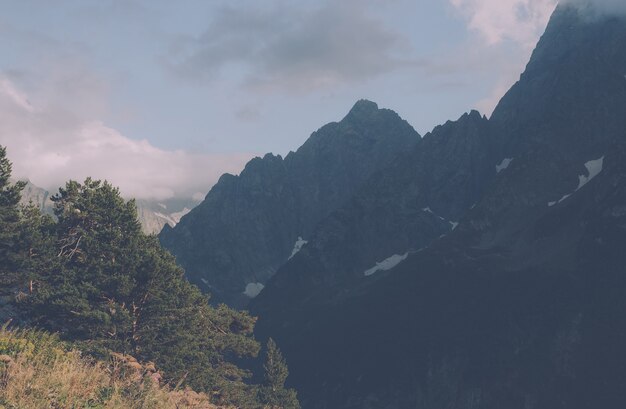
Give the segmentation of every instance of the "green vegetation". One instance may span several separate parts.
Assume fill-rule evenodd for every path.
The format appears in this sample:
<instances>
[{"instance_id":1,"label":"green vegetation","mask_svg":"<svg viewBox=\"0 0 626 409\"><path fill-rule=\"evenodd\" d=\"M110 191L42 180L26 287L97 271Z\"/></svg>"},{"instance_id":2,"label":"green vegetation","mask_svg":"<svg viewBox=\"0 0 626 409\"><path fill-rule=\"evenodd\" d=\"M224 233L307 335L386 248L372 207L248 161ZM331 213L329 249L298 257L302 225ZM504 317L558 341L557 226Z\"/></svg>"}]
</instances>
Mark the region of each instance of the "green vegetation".
<instances>
[{"instance_id":1,"label":"green vegetation","mask_svg":"<svg viewBox=\"0 0 626 409\"><path fill-rule=\"evenodd\" d=\"M155 362L165 385L191 388L206 393L212 403L247 408L298 408L295 391L283 389L287 371L285 362L273 341L268 344L266 385L250 385L251 372L233 362L245 363L257 357L260 347L253 334L256 319L244 312L233 310L224 305L211 307L208 298L184 278L184 273L169 253L161 248L156 237L142 234L134 201L125 201L116 188L105 182L87 179L83 184L71 180L53 198L55 219L41 214L35 206L19 207L18 202L23 184L10 184L11 165L0 146L0 275L4 291L13 294L17 321L54 333L86 355L106 361L112 352L136 358L140 362ZM69 359L76 369L88 365L80 357ZM88 371L103 371L101 364L93 364ZM27 360L29 355L22 352L18 359ZM23 362L24 365L41 365L36 362ZM68 353L62 356L75 357L75 352ZM64 404L54 407L78 407Z\"/></svg>"},{"instance_id":2,"label":"green vegetation","mask_svg":"<svg viewBox=\"0 0 626 409\"><path fill-rule=\"evenodd\" d=\"M12 166L10 162L6 157L6 148L0 146L0 262L0 273L4 275L11 271L15 268L16 259L15 248L19 232L20 216L20 212L18 204L20 200L20 194L25 185L24 183L11 184L10 181Z\"/></svg>"},{"instance_id":3,"label":"green vegetation","mask_svg":"<svg viewBox=\"0 0 626 409\"><path fill-rule=\"evenodd\" d=\"M262 400L273 408L296 409L300 408L295 391L291 389L285 389L285 382L289 374L286 362L274 340L270 338L267 343L266 353L264 366L265 374L265 381L261 389Z\"/></svg>"}]
</instances>

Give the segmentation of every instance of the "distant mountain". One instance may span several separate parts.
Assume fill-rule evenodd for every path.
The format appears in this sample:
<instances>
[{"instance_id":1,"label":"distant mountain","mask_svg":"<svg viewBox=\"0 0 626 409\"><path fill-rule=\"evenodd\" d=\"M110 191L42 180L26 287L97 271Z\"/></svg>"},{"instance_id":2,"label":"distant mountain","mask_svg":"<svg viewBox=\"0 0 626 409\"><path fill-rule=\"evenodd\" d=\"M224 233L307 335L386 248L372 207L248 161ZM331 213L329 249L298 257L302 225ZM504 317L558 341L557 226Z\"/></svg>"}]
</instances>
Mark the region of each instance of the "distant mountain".
<instances>
[{"instance_id":1,"label":"distant mountain","mask_svg":"<svg viewBox=\"0 0 626 409\"><path fill-rule=\"evenodd\" d=\"M165 228L160 235L161 243L174 254L192 282L211 293L216 301L223 301L235 306L245 306L251 297L255 296L275 271L297 251L310 236L318 222L340 207L375 172L389 164L399 153L410 150L421 138L409 124L391 110L381 109L373 102L360 100L342 121L328 124L317 131L295 152L291 152L284 158L270 154L250 161L239 176L223 175L201 204L191 212L173 229Z\"/></svg>"},{"instance_id":2,"label":"distant mountain","mask_svg":"<svg viewBox=\"0 0 626 409\"><path fill-rule=\"evenodd\" d=\"M28 180L27 183L22 193L22 197L21 202L24 205L31 203L36 205L41 210L47 213L52 214L52 207L53 205L50 199L50 193L46 190L34 185Z\"/></svg>"},{"instance_id":3,"label":"distant mountain","mask_svg":"<svg viewBox=\"0 0 626 409\"><path fill-rule=\"evenodd\" d=\"M372 176L346 204L320 222L304 247L277 272L249 308L260 317L257 328L261 335L275 338L289 361L292 383L299 391L304 408L623 408L626 404L626 297L626 128L626 19L614 17L586 18L573 6L558 6L523 75L504 97L488 121L473 113L433 131L408 154Z\"/></svg>"},{"instance_id":4,"label":"distant mountain","mask_svg":"<svg viewBox=\"0 0 626 409\"><path fill-rule=\"evenodd\" d=\"M180 221L182 217L189 213L193 208L199 204L199 201L189 198L174 198L162 200L149 200L141 199L137 200L137 207L139 219L142 225L144 232L150 234L159 234L165 226L172 227L176 226Z\"/></svg>"},{"instance_id":5,"label":"distant mountain","mask_svg":"<svg viewBox=\"0 0 626 409\"><path fill-rule=\"evenodd\" d=\"M198 204L198 201L190 198L175 198L158 201L156 200L146 200L142 199L136 201L139 220L141 222L143 231L148 234L158 234L163 228L166 225L173 227L179 222L182 217ZM49 214L53 214L53 204L50 199L51 195L48 191L35 185L28 181L26 186L22 193L22 204L27 204L31 202L36 205L44 212Z\"/></svg>"}]
</instances>

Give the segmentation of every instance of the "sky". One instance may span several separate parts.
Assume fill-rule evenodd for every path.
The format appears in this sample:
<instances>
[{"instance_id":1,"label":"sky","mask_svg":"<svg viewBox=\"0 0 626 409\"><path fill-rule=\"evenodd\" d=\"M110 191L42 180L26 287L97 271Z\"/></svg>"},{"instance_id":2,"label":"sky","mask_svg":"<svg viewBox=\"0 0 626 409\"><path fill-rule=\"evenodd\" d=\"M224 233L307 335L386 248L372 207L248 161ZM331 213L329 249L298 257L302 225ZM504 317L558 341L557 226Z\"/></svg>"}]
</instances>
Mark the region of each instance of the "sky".
<instances>
[{"instance_id":1,"label":"sky","mask_svg":"<svg viewBox=\"0 0 626 409\"><path fill-rule=\"evenodd\" d=\"M53 190L69 179L80 180L88 176L112 181L128 197L163 199L174 197L202 197L224 172L237 174L251 157L270 152L284 155L297 148L321 125L341 119L358 99L365 98L396 111L422 134L475 108L488 117L501 96L518 79L556 4L556 0L300 0L209 1L127 0L0 0L0 145L6 145L16 176L30 179L34 184ZM621 7L622 0L600 0L609 7Z\"/></svg>"}]
</instances>

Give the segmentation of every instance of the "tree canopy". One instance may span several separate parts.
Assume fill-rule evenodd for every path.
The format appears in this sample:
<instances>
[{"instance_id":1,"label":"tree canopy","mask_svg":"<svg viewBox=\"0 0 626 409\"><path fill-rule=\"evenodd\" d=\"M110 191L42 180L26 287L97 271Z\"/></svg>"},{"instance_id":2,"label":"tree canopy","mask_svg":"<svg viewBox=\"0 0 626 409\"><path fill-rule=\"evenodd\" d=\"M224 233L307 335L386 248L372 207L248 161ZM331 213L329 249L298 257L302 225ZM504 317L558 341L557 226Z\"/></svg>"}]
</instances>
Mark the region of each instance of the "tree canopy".
<instances>
[{"instance_id":1,"label":"tree canopy","mask_svg":"<svg viewBox=\"0 0 626 409\"><path fill-rule=\"evenodd\" d=\"M245 312L234 310L224 305L211 307L206 296L186 280L182 269L176 265L174 257L161 247L156 237L142 234L134 200L124 201L118 189L109 183L88 178L82 183L70 180L53 198L55 219L41 214L35 206L18 206L23 183L9 183L11 168L4 148L0 148L0 253L3 279L9 277L19 296L16 300L25 322L59 334L92 355L106 354L109 350L131 355L142 361L153 361L164 372L166 381L173 385L189 385L195 389L208 392L217 404L234 404L241 407L262 407L275 401L266 402L266 395L258 392L260 387L249 383L252 373L239 365L258 356L260 347L253 334L256 319ZM279 351L273 349L272 356L278 354L279 370L285 364Z\"/></svg>"}]
</instances>

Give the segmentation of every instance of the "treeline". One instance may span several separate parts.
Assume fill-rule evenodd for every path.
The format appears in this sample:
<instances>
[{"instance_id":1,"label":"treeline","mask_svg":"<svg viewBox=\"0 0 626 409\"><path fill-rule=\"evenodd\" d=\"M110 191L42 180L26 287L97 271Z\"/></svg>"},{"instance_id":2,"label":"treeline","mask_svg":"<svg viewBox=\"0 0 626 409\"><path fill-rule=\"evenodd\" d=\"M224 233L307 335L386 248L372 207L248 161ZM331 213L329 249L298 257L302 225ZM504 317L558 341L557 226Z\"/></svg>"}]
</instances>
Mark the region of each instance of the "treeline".
<instances>
[{"instance_id":1,"label":"treeline","mask_svg":"<svg viewBox=\"0 0 626 409\"><path fill-rule=\"evenodd\" d=\"M225 306L211 307L207 297L185 279L183 271L168 252L162 249L155 237L142 234L134 200L125 201L117 188L106 182L87 179L83 184L71 180L53 198L55 218L42 214L35 205L19 205L23 183L11 183L11 166L4 147L0 147L0 287L3 304L0 309L10 312L15 324L43 329L60 334L61 338L88 354L100 359L108 357L113 352L133 356L141 362L154 362L161 372L165 383L177 387L187 386L207 394L213 403L248 408L300 408L294 391L284 387L287 370L285 362L273 341L269 342L265 355L265 375L263 384L251 384L252 373L236 364L256 359L262 349L254 337L255 318Z\"/></svg>"}]
</instances>

